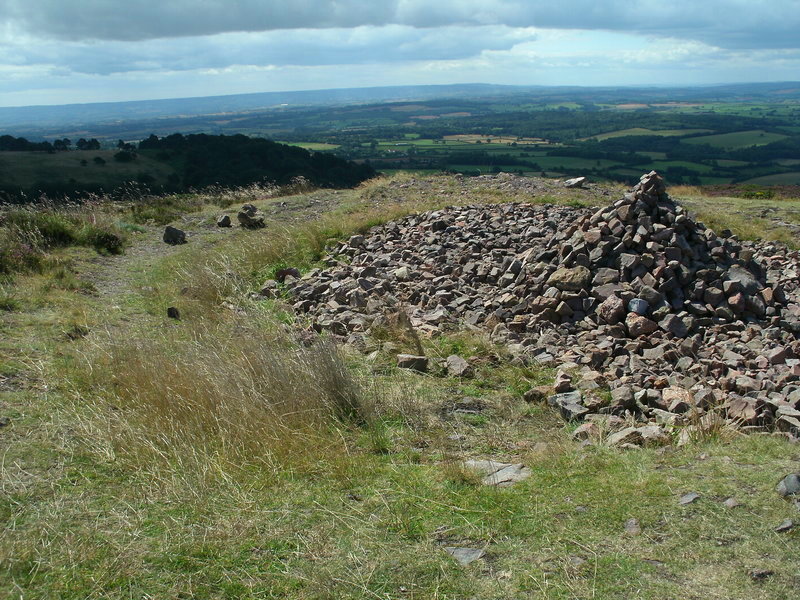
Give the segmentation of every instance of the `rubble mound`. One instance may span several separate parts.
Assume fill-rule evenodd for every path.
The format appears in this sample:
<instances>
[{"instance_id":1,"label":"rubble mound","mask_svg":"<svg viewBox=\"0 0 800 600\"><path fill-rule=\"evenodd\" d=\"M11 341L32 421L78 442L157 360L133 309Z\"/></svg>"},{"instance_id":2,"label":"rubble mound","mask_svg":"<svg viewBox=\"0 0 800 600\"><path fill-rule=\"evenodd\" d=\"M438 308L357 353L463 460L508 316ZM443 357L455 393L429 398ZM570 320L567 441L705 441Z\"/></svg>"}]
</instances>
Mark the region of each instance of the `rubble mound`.
<instances>
[{"instance_id":1,"label":"rubble mound","mask_svg":"<svg viewBox=\"0 0 800 600\"><path fill-rule=\"evenodd\" d=\"M315 329L355 340L386 321L388 313L403 311L419 335L434 335L445 328L487 328L496 342L506 344L521 362L561 366L580 378L577 392L568 385L563 399L550 399L570 419L600 413L677 424L696 420L712 409L749 428L777 428L800 436L800 301L798 253L778 244L742 242L728 232L716 233L693 219L668 196L662 178L652 171L616 203L596 211L553 205L510 204L451 207L387 223L336 247L328 259L329 268L312 271L300 279L289 277L283 282L293 298L295 311L310 314ZM264 295L276 294L276 283L265 285ZM598 391L609 388L611 399Z\"/></svg>"}]
</instances>

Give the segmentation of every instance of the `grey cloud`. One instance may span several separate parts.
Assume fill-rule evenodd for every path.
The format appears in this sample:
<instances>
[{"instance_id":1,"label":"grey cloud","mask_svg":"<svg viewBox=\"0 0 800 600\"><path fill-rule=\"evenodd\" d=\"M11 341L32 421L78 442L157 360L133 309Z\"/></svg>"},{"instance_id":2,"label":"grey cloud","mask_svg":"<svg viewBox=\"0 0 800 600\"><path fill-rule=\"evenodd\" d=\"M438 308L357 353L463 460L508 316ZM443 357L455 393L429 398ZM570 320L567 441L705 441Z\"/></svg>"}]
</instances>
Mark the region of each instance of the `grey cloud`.
<instances>
[{"instance_id":1,"label":"grey cloud","mask_svg":"<svg viewBox=\"0 0 800 600\"><path fill-rule=\"evenodd\" d=\"M403 26L387 26L344 29L273 31L264 33L224 34L194 38L162 39L134 42L97 41L93 42L47 42L6 51L4 62L21 66L43 64L62 65L77 73L106 75L134 71L180 71L198 69L218 69L236 65L293 65L297 66L384 63L421 60L456 60L475 56L486 50L507 50L520 41L530 41L536 39L531 31L514 29L502 26L464 27L455 26L424 30Z\"/></svg>"},{"instance_id":2,"label":"grey cloud","mask_svg":"<svg viewBox=\"0 0 800 600\"><path fill-rule=\"evenodd\" d=\"M695 39L709 44L734 48L794 48L799 46L800 0L434 0L210 0L59 0L0 0L0 22L15 24L31 34L70 40L138 40L203 35L239 31L265 31L287 29L317 29L396 24L422 28L456 25L504 24L513 27L529 27L580 29L600 29Z\"/></svg>"}]
</instances>

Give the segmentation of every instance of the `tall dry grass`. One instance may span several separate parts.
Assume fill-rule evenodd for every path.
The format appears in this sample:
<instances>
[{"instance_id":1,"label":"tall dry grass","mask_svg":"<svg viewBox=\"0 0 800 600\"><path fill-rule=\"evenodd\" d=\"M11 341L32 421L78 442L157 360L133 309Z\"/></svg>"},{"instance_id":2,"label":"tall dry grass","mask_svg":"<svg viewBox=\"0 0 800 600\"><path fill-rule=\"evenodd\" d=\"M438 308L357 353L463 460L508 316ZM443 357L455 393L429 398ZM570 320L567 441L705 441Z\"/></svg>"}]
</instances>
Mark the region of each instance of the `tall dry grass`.
<instances>
[{"instance_id":1,"label":"tall dry grass","mask_svg":"<svg viewBox=\"0 0 800 600\"><path fill-rule=\"evenodd\" d=\"M265 330L241 318L228 323L195 327L187 334L165 331L158 337L150 333L123 339L110 338L96 342L73 368L70 380L88 442L96 452L140 469L174 466L185 472L207 471L212 464L222 472L255 466L274 470L298 468L346 451L341 433L346 429L362 426L370 420L371 395L363 383L348 367L338 347L322 339L309 346L297 343L281 329Z\"/></svg>"}]
</instances>

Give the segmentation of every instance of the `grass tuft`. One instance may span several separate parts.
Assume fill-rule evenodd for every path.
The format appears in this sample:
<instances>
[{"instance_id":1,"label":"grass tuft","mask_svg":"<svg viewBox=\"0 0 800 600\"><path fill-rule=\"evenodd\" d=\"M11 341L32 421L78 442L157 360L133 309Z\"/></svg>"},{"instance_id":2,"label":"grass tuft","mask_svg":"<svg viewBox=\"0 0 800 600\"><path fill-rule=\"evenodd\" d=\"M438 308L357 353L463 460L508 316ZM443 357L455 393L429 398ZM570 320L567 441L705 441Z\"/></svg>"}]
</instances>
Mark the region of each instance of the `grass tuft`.
<instances>
[{"instance_id":1,"label":"grass tuft","mask_svg":"<svg viewBox=\"0 0 800 600\"><path fill-rule=\"evenodd\" d=\"M274 469L304 460L319 458L318 452L343 449L339 429L365 424L370 416L370 397L335 345L321 339L309 347L292 342L282 329L261 329L240 318L211 328L200 325L190 330L164 330L161 339L149 336L130 339L108 339L100 343L73 376L75 398L96 398L91 417L83 422L94 431L90 437L109 455L127 460L134 465L160 463L207 468L209 463L238 468L252 465Z\"/></svg>"}]
</instances>

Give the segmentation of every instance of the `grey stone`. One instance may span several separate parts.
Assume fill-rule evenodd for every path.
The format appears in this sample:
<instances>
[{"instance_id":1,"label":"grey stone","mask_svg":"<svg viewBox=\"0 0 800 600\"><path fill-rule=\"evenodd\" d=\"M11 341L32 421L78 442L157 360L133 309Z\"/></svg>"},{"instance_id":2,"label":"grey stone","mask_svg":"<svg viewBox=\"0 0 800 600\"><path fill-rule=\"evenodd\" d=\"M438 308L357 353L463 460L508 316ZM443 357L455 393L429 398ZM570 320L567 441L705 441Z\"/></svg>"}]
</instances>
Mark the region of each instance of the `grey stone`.
<instances>
[{"instance_id":1,"label":"grey stone","mask_svg":"<svg viewBox=\"0 0 800 600\"><path fill-rule=\"evenodd\" d=\"M682 496L679 500L679 505L685 505L693 503L697 501L701 497L699 493L694 492L690 492Z\"/></svg>"},{"instance_id":2,"label":"grey stone","mask_svg":"<svg viewBox=\"0 0 800 600\"><path fill-rule=\"evenodd\" d=\"M165 229L163 235L163 241L170 245L178 245L187 243L186 236L185 232L179 229L169 225Z\"/></svg>"},{"instance_id":3,"label":"grey stone","mask_svg":"<svg viewBox=\"0 0 800 600\"><path fill-rule=\"evenodd\" d=\"M577 177L569 179L564 182L564 186L567 188L581 188L587 181L587 177Z\"/></svg>"},{"instance_id":4,"label":"grey stone","mask_svg":"<svg viewBox=\"0 0 800 600\"><path fill-rule=\"evenodd\" d=\"M738 265L734 265L727 271L726 276L728 280L739 282L742 290L748 295L754 295L764 287L759 283L755 276L746 268Z\"/></svg>"},{"instance_id":5,"label":"grey stone","mask_svg":"<svg viewBox=\"0 0 800 600\"><path fill-rule=\"evenodd\" d=\"M504 463L492 460L469 460L464 464L469 468L484 474L485 476L482 481L483 484L488 486L507 487L526 479L531 476L531 470L523 464L519 463L518 464Z\"/></svg>"},{"instance_id":6,"label":"grey stone","mask_svg":"<svg viewBox=\"0 0 800 600\"><path fill-rule=\"evenodd\" d=\"M633 536L637 536L641 534L642 530L639 522L636 518L631 518L626 521L624 527L626 534Z\"/></svg>"},{"instance_id":7,"label":"grey stone","mask_svg":"<svg viewBox=\"0 0 800 600\"><path fill-rule=\"evenodd\" d=\"M465 566L481 558L485 555L485 551L479 548L457 547L452 547L446 546L442 548L454 558L457 562L463 566Z\"/></svg>"},{"instance_id":8,"label":"grey stone","mask_svg":"<svg viewBox=\"0 0 800 600\"><path fill-rule=\"evenodd\" d=\"M788 475L777 484L776 490L779 495L785 498L791 496L800 495L800 473L793 473Z\"/></svg>"},{"instance_id":9,"label":"grey stone","mask_svg":"<svg viewBox=\"0 0 800 600\"><path fill-rule=\"evenodd\" d=\"M645 315L649 310L650 306L647 300L640 298L632 298L628 303L628 310L633 313L640 315Z\"/></svg>"},{"instance_id":10,"label":"grey stone","mask_svg":"<svg viewBox=\"0 0 800 600\"><path fill-rule=\"evenodd\" d=\"M237 219L241 227L248 229L258 229L266 227L264 217L253 204L244 204L237 215Z\"/></svg>"},{"instance_id":11,"label":"grey stone","mask_svg":"<svg viewBox=\"0 0 800 600\"><path fill-rule=\"evenodd\" d=\"M794 522L790 519L786 519L774 529L776 532L781 533L787 532L793 529L795 526Z\"/></svg>"}]
</instances>

